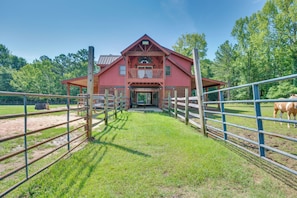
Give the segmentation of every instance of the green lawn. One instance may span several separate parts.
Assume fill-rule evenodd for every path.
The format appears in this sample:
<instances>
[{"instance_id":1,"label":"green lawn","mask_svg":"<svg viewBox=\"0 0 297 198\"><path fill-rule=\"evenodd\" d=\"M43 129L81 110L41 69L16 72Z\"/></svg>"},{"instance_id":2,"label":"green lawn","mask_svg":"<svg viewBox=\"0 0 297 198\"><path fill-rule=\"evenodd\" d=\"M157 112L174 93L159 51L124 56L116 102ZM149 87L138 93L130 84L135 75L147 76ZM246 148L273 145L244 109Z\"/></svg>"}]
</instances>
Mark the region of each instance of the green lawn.
<instances>
[{"instance_id":1,"label":"green lawn","mask_svg":"<svg viewBox=\"0 0 297 198\"><path fill-rule=\"evenodd\" d=\"M95 140L91 142L83 149L75 153L70 157L59 162L10 193L8 197L142 197L263 197L295 197L297 192L290 188L261 169L250 163L211 138L206 138L191 127L164 114L148 113L133 113L125 112L118 115L118 119L109 123L107 127L102 126L93 133Z\"/></svg>"},{"instance_id":2,"label":"green lawn","mask_svg":"<svg viewBox=\"0 0 297 198\"><path fill-rule=\"evenodd\" d=\"M19 114L24 113L24 105L0 105L0 115L15 114ZM27 112L35 112L48 111L46 110L35 110L35 105L27 105ZM65 107L66 109L66 105L50 105L50 109L56 109L54 108ZM75 106L76 108L76 105Z\"/></svg>"}]
</instances>

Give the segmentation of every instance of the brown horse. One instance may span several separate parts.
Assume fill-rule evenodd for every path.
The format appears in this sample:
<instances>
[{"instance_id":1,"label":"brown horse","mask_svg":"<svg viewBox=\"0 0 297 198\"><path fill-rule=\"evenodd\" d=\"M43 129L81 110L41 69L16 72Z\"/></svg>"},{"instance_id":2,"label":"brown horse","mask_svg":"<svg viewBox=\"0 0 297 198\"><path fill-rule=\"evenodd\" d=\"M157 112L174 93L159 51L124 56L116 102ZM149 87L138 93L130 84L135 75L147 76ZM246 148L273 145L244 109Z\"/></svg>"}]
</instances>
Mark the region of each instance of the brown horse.
<instances>
[{"instance_id":1,"label":"brown horse","mask_svg":"<svg viewBox=\"0 0 297 198\"><path fill-rule=\"evenodd\" d=\"M288 112L287 113L288 120L290 120L292 113L295 121L296 120L297 110L297 102L293 101L295 102L275 102L274 104L274 108L273 117L276 118L277 112L280 111L280 117L282 120L282 115L284 112ZM297 99L297 94L292 94L289 99ZM290 123L287 124L288 128L290 128ZM295 129L296 128L296 124L294 124Z\"/></svg>"}]
</instances>

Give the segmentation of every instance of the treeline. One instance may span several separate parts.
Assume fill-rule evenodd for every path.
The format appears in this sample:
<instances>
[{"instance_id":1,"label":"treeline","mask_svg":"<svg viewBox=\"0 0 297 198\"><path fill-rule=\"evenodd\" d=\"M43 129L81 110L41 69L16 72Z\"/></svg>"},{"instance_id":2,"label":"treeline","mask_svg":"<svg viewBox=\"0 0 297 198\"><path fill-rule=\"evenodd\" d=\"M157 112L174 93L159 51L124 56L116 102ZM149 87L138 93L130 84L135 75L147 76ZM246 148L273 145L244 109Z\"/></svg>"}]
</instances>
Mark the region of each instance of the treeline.
<instances>
[{"instance_id":1,"label":"treeline","mask_svg":"<svg viewBox=\"0 0 297 198\"><path fill-rule=\"evenodd\" d=\"M67 93L66 87L60 82L63 80L87 75L88 57L88 51L85 49L80 50L76 53L62 54L52 59L46 56L42 56L38 59L34 60L33 63L27 63L25 59L12 55L4 45L0 44L0 91L20 92L61 95L66 95ZM22 98L17 97L10 97L0 96L1 104L9 104L12 100L14 104ZM71 86L71 95L75 95L79 93L79 89Z\"/></svg>"},{"instance_id":2,"label":"treeline","mask_svg":"<svg viewBox=\"0 0 297 198\"><path fill-rule=\"evenodd\" d=\"M236 41L233 45L230 41L226 41L218 47L213 61L205 59L206 55L207 47L204 34L189 34L181 36L173 47L173 49L187 56L192 57L191 51L193 47L198 47L201 60L202 73L203 77L219 80L226 82L228 87L284 76L297 73L297 0L268 0L262 9L251 16L238 19L235 24L231 33ZM297 79L289 81L284 81L280 83L272 83L261 87L261 98L272 98L287 97L293 93L297 93ZM242 99L251 97L251 90L244 89L241 91L231 92L227 94L229 99Z\"/></svg>"}]
</instances>

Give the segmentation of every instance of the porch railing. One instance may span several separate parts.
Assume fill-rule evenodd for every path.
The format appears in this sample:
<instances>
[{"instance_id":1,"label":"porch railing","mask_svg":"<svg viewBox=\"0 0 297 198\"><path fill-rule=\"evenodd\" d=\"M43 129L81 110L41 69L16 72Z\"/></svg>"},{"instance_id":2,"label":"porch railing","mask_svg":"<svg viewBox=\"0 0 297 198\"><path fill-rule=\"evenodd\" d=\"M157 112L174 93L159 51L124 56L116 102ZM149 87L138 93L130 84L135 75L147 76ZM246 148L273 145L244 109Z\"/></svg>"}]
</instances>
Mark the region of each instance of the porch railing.
<instances>
[{"instance_id":1,"label":"porch railing","mask_svg":"<svg viewBox=\"0 0 297 198\"><path fill-rule=\"evenodd\" d=\"M132 69L128 69L128 77L131 78L143 79L150 78L162 78L163 76L163 69L144 69L130 68Z\"/></svg>"}]
</instances>

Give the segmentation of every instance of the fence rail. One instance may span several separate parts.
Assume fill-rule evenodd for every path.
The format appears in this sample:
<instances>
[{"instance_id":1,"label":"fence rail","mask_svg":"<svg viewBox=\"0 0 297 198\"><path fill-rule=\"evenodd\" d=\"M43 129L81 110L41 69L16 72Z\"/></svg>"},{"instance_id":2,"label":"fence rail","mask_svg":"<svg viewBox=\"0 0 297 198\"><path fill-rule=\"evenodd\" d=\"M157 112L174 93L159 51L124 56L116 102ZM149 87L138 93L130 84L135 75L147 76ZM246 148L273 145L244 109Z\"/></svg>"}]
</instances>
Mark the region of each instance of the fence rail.
<instances>
[{"instance_id":1,"label":"fence rail","mask_svg":"<svg viewBox=\"0 0 297 198\"><path fill-rule=\"evenodd\" d=\"M94 101L93 109L95 120L88 114L89 104L88 100L89 96L85 94L76 96L54 95L8 92L4 92L0 91L0 96L19 96L23 97L23 108L22 113L6 114L0 113L0 184L0 197L6 195L19 186L55 163L75 150L81 148L88 139L88 123L88 119L93 119L92 127L104 122L108 125L108 120L112 117L117 118L117 113L122 111L125 107L126 103L126 99L120 95L94 95L94 99L99 98L103 101ZM28 100L36 101L36 97L45 100L49 98L65 99L64 104L56 106L58 108L39 110L34 110L34 105L28 105ZM54 116L55 119L62 118L58 120L54 120L54 124L50 122L50 116ZM70 105L70 100L77 100L77 105ZM43 119L49 123L41 124L39 119ZM13 127L16 123L18 127ZM2 108L6 107L5 104ZM6 124L11 122L12 124Z\"/></svg>"},{"instance_id":2,"label":"fence rail","mask_svg":"<svg viewBox=\"0 0 297 198\"><path fill-rule=\"evenodd\" d=\"M222 140L254 155L297 176L297 129L287 128L286 126L280 127L278 123L286 123L288 126L297 124L296 118L290 120L271 117L274 109L273 106L274 102L286 102L297 103L297 98L289 99L261 99L260 94L260 87L268 83L277 83L284 80L291 80L297 78L297 74L287 76L244 85L206 92L204 92L202 98L206 98L211 94L219 94L219 99L215 101L200 101L203 105L203 109L198 109L199 97L188 97L185 92L185 97L180 98L174 97L169 96L163 99L163 110L180 119L187 124L189 123L201 129L201 123L205 123L206 133L207 136ZM241 100L229 100L225 97L229 91L245 88L252 90L252 97ZM263 108L269 108L271 113L268 115L262 115ZM201 112L204 116L204 122L200 121ZM246 113L239 109L246 108ZM294 111L297 112L296 105Z\"/></svg>"}]
</instances>

